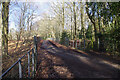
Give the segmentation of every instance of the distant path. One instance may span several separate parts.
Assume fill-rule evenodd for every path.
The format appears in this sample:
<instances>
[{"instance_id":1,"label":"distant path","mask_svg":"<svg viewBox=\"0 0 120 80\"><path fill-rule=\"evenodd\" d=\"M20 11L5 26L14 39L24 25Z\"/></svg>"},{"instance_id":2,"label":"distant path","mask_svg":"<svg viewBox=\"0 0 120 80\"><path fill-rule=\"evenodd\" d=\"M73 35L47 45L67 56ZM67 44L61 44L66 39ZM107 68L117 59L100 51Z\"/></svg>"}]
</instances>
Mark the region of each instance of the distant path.
<instances>
[{"instance_id":1,"label":"distant path","mask_svg":"<svg viewBox=\"0 0 120 80\"><path fill-rule=\"evenodd\" d=\"M111 63L110 61L104 60L103 59L98 57L92 56L82 53L78 52L80 53L71 50L58 47L52 43L47 40L45 42L44 40L41 46L38 51L38 61L39 59L38 67L39 65L37 75L36 77L41 78L118 78L119 75L120 65L115 63Z\"/></svg>"}]
</instances>

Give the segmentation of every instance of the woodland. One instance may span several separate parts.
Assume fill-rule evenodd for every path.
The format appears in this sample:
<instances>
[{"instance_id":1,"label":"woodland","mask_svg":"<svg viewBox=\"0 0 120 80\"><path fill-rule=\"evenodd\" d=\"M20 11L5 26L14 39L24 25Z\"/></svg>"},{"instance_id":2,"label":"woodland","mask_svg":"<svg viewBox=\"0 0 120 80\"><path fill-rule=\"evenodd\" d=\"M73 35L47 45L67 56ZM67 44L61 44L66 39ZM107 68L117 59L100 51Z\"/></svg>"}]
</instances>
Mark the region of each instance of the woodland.
<instances>
[{"instance_id":1,"label":"woodland","mask_svg":"<svg viewBox=\"0 0 120 80\"><path fill-rule=\"evenodd\" d=\"M74 48L78 50L87 51L94 51L104 55L110 56L114 58L120 59L120 2L82 2L78 1L74 2L64 2L64 0L63 1L57 2L47 2L45 3L49 4L49 10L40 14L39 13L42 9L40 10L39 6L34 2L16 2L18 1L12 2L13 1L5 2L1 2L0 0L0 50L2 61L3 71L4 71L11 66L10 65L14 63L22 55L29 49L30 49L33 43L33 38L34 36L38 36L43 40L51 40L56 42L67 47L69 47L70 43L69 42L73 43L74 41ZM13 21L14 23L14 27L9 26ZM79 45L76 43L79 42ZM9 60L10 62L7 61Z\"/></svg>"}]
</instances>

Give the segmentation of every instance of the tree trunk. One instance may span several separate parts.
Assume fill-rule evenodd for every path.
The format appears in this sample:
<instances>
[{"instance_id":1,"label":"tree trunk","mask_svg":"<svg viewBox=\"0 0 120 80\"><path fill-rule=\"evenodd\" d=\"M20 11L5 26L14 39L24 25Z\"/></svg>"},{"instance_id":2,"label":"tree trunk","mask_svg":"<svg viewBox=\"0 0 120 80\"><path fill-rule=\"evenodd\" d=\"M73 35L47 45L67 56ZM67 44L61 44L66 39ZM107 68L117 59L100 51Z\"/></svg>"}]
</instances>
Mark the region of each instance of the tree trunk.
<instances>
[{"instance_id":1,"label":"tree trunk","mask_svg":"<svg viewBox=\"0 0 120 80\"><path fill-rule=\"evenodd\" d=\"M76 45L77 40L76 42L77 39L77 35L76 32L77 28L76 21L76 15L75 6L75 2L73 2L73 7L74 15L74 19L75 31L75 38L74 36L75 42L75 47Z\"/></svg>"},{"instance_id":2,"label":"tree trunk","mask_svg":"<svg viewBox=\"0 0 120 80\"><path fill-rule=\"evenodd\" d=\"M8 25L9 11L9 2L3 2L2 5L3 6L2 9L2 22L3 26L2 31L2 54L4 55L8 55Z\"/></svg>"},{"instance_id":3,"label":"tree trunk","mask_svg":"<svg viewBox=\"0 0 120 80\"><path fill-rule=\"evenodd\" d=\"M95 37L95 41L94 48L97 48L98 46L98 42L97 31L95 22L92 24L94 25L94 29Z\"/></svg>"},{"instance_id":4,"label":"tree trunk","mask_svg":"<svg viewBox=\"0 0 120 80\"><path fill-rule=\"evenodd\" d=\"M89 18L93 24L94 28L95 37L95 41L94 48L97 48L98 46L98 42L97 31L96 24L96 20L92 17L95 15L95 11L92 16L89 14L88 4L86 4L86 12Z\"/></svg>"},{"instance_id":5,"label":"tree trunk","mask_svg":"<svg viewBox=\"0 0 120 80\"><path fill-rule=\"evenodd\" d=\"M63 9L63 13L62 20L63 18L62 27L62 32L64 29L64 2L63 0L62 11Z\"/></svg>"},{"instance_id":6,"label":"tree trunk","mask_svg":"<svg viewBox=\"0 0 120 80\"><path fill-rule=\"evenodd\" d=\"M100 22L101 22L100 18L99 9L99 3L98 6L97 13L98 17L98 21L99 31L98 44L99 42L98 46L98 50L100 50L101 52L102 48L101 50L102 46L101 37L102 37L101 32L101 27Z\"/></svg>"},{"instance_id":7,"label":"tree trunk","mask_svg":"<svg viewBox=\"0 0 120 80\"><path fill-rule=\"evenodd\" d=\"M72 27L72 14L71 15L71 39L73 39L73 33L72 30L73 32ZM72 9L71 8L71 13L72 13Z\"/></svg>"},{"instance_id":8,"label":"tree trunk","mask_svg":"<svg viewBox=\"0 0 120 80\"><path fill-rule=\"evenodd\" d=\"M84 11L82 2L80 2L81 6L80 10L81 14L81 25L82 33L84 41L84 51L85 49L85 32L84 21L83 23L84 19L83 16L84 18L83 14L85 13L83 13Z\"/></svg>"},{"instance_id":9,"label":"tree trunk","mask_svg":"<svg viewBox=\"0 0 120 80\"><path fill-rule=\"evenodd\" d=\"M2 26L3 28L2 21L2 13L0 13L0 57L3 57L2 56L1 52L2 54ZM0 6L1 9L2 7L3 6ZM1 2L0 4L1 5ZM3 58L1 58L1 59L2 59Z\"/></svg>"}]
</instances>

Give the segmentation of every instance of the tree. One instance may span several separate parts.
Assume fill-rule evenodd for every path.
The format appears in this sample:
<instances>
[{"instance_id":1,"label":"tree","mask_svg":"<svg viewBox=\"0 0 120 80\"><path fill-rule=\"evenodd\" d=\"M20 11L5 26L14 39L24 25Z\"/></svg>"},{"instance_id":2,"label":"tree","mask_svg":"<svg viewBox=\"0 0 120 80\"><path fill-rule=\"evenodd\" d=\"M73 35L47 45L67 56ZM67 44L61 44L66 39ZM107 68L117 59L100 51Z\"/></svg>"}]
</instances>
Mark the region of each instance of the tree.
<instances>
[{"instance_id":1,"label":"tree","mask_svg":"<svg viewBox=\"0 0 120 80\"><path fill-rule=\"evenodd\" d=\"M76 23L77 25L76 20L76 9L75 11L76 4L77 3L73 2L73 6L74 16L74 22L75 30L74 28L75 32L74 34L76 35L74 36L75 42L75 47L78 47L76 46L77 42L76 39L77 41L77 31L76 33L77 29L77 27Z\"/></svg>"},{"instance_id":2,"label":"tree","mask_svg":"<svg viewBox=\"0 0 120 80\"><path fill-rule=\"evenodd\" d=\"M3 28L2 21L2 9L1 11L2 7L1 5L3 4L0 2L0 55L2 55L2 26Z\"/></svg>"},{"instance_id":3,"label":"tree","mask_svg":"<svg viewBox=\"0 0 120 80\"><path fill-rule=\"evenodd\" d=\"M84 51L85 49L85 28L84 21L85 23L84 18L84 7L82 2L80 3L81 9L80 7L81 17L81 31L83 32L81 32L83 36L84 42Z\"/></svg>"},{"instance_id":4,"label":"tree","mask_svg":"<svg viewBox=\"0 0 120 80\"><path fill-rule=\"evenodd\" d=\"M67 40L69 37L69 33L68 35L67 31L63 31L62 34L60 42L62 44L68 46L68 40Z\"/></svg>"},{"instance_id":5,"label":"tree","mask_svg":"<svg viewBox=\"0 0 120 80\"><path fill-rule=\"evenodd\" d=\"M73 10L70 6L71 15L71 19L70 17L71 21L71 39L73 39L74 35L73 30L73 26L72 22L73 24L72 14Z\"/></svg>"},{"instance_id":6,"label":"tree","mask_svg":"<svg viewBox=\"0 0 120 80\"><path fill-rule=\"evenodd\" d=\"M24 42L23 43L27 41L32 35L33 31L32 29L33 23L33 19L37 16L35 15L34 15L37 8L37 6L36 6L32 3L17 3L15 6L18 8L19 12L18 16L17 14L16 17L14 20L16 24L17 28L17 29L16 33L17 31L16 35L17 39L17 43L16 46L19 42L19 40L23 40ZM17 13L16 10L15 13Z\"/></svg>"},{"instance_id":7,"label":"tree","mask_svg":"<svg viewBox=\"0 0 120 80\"><path fill-rule=\"evenodd\" d=\"M92 23L94 27L94 31L95 41L94 47L98 50L99 50L99 46L101 45L101 39L99 35L102 33L102 29L101 31L102 26L100 24L101 20L99 19L103 19L101 17L101 12L103 12L104 11L102 6L103 6L106 4L104 3L90 2L89 4L87 1L86 6L86 11L88 16ZM98 43L99 43L99 44L98 45Z\"/></svg>"},{"instance_id":8,"label":"tree","mask_svg":"<svg viewBox=\"0 0 120 80\"><path fill-rule=\"evenodd\" d=\"M87 39L92 40L92 35L93 37L92 32L92 26L90 24L87 29L86 34L85 34Z\"/></svg>"},{"instance_id":9,"label":"tree","mask_svg":"<svg viewBox=\"0 0 120 80\"><path fill-rule=\"evenodd\" d=\"M94 28L95 40L95 47L97 48L98 37L97 36L97 29L96 24L95 13L96 9L95 11L95 5L97 4L93 3L88 3L87 1L86 6L86 11L89 18L93 24ZM89 9L90 7L91 9L92 10Z\"/></svg>"},{"instance_id":10,"label":"tree","mask_svg":"<svg viewBox=\"0 0 120 80\"><path fill-rule=\"evenodd\" d=\"M8 55L8 26L9 12L9 3L11 2L2 2L2 25L3 23L2 32L2 54L4 55Z\"/></svg>"}]
</instances>

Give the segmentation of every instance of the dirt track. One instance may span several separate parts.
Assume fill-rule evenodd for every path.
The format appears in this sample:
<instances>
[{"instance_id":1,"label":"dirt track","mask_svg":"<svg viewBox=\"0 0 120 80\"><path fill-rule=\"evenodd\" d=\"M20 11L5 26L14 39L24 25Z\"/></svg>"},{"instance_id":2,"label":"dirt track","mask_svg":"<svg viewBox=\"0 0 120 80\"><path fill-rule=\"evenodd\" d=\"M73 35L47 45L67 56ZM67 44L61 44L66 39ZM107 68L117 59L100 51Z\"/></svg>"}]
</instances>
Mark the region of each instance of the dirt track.
<instances>
[{"instance_id":1,"label":"dirt track","mask_svg":"<svg viewBox=\"0 0 120 80\"><path fill-rule=\"evenodd\" d=\"M38 45L38 66L37 73L36 77L39 78L118 78L119 75L120 65L116 63L112 63L111 61L95 56L88 55L81 52L76 52L74 51L69 49L65 49L61 47L58 47L54 44L48 41L43 41L41 46L39 47Z\"/></svg>"}]
</instances>

